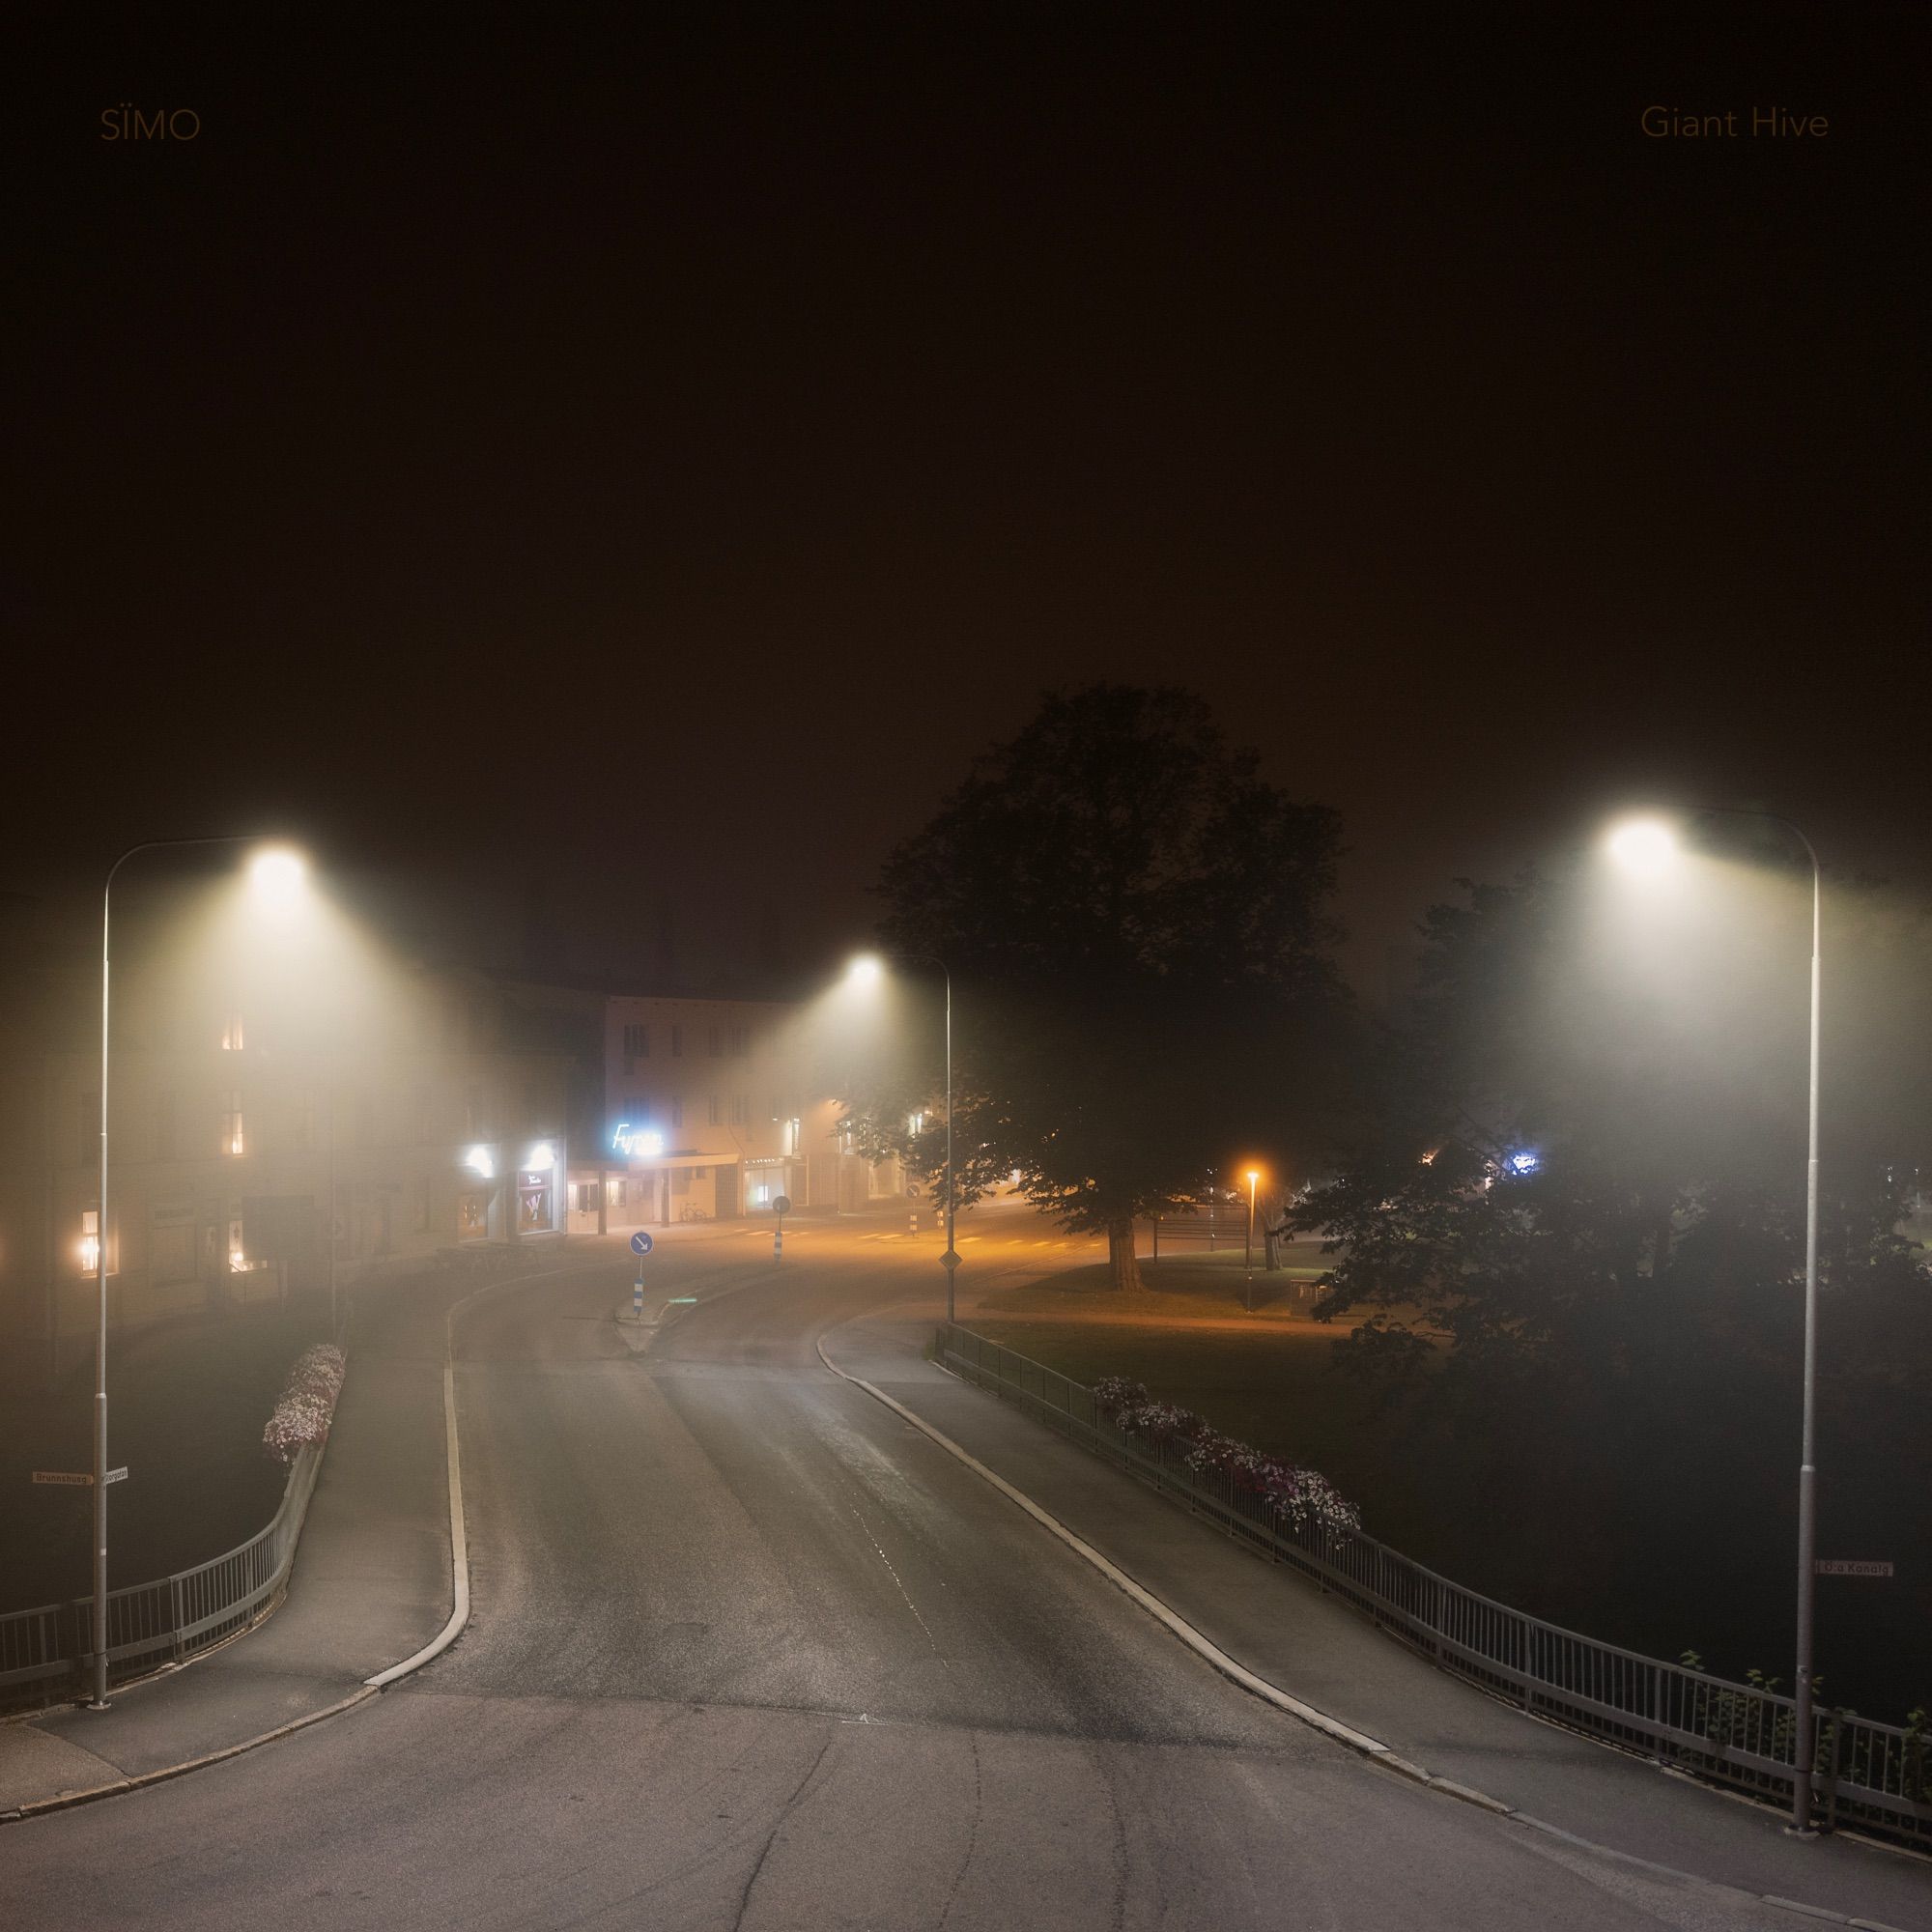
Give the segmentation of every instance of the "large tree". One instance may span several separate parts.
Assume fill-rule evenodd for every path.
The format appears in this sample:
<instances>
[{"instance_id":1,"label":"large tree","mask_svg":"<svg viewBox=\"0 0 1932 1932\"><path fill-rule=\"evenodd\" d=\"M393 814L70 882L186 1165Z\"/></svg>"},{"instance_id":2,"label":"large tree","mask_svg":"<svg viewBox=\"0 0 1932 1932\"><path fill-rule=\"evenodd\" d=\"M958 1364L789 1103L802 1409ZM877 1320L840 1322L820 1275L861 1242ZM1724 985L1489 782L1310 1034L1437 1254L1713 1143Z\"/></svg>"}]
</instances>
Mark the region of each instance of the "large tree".
<instances>
[{"instance_id":1,"label":"large tree","mask_svg":"<svg viewBox=\"0 0 1932 1932\"><path fill-rule=\"evenodd\" d=\"M954 1140L961 1205L1009 1177L1070 1230L1107 1233L1117 1284L1137 1288L1133 1221L1197 1198L1206 1173L1264 1136L1274 1145L1313 1113L1345 1007L1328 953L1338 934L1328 912L1340 844L1333 811L1294 800L1261 777L1256 753L1232 748L1201 700L1180 690L1102 685L1050 696L1019 735L980 756L930 822L887 860L877 891L885 903L879 935L888 951L945 962L955 1000ZM944 1160L944 1122L925 1106L939 1089L930 1052L874 1071L851 1102L864 1147L899 1153L918 1171L937 1178Z\"/></svg>"}]
</instances>

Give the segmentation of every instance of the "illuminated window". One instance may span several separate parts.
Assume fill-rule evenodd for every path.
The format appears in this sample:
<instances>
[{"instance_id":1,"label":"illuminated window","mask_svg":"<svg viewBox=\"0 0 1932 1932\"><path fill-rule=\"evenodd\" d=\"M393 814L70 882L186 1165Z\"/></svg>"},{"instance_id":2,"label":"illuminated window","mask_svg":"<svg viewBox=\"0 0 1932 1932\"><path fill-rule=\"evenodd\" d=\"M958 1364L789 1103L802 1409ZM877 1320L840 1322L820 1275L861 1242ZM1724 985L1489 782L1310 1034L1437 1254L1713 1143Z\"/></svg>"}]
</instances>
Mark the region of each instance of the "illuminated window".
<instances>
[{"instance_id":1,"label":"illuminated window","mask_svg":"<svg viewBox=\"0 0 1932 1932\"><path fill-rule=\"evenodd\" d=\"M223 1094L220 1115L220 1150L231 1155L242 1155L245 1151L244 1133L241 1091L230 1090Z\"/></svg>"},{"instance_id":2,"label":"illuminated window","mask_svg":"<svg viewBox=\"0 0 1932 1932\"><path fill-rule=\"evenodd\" d=\"M783 1151L786 1154L796 1154L800 1149L802 1123L800 1118L792 1117L784 1122Z\"/></svg>"},{"instance_id":3,"label":"illuminated window","mask_svg":"<svg viewBox=\"0 0 1932 1932\"><path fill-rule=\"evenodd\" d=\"M244 1021L240 1009L230 1009L224 1021L220 1045L224 1051L242 1051L244 1045Z\"/></svg>"},{"instance_id":4,"label":"illuminated window","mask_svg":"<svg viewBox=\"0 0 1932 1932\"><path fill-rule=\"evenodd\" d=\"M82 1274L92 1276L98 1272L99 1260L99 1209L84 1209L79 1217L81 1230L78 1251Z\"/></svg>"},{"instance_id":5,"label":"illuminated window","mask_svg":"<svg viewBox=\"0 0 1932 1932\"><path fill-rule=\"evenodd\" d=\"M228 1265L231 1272L246 1272L249 1267L245 1245L243 1221L240 1218L231 1218L228 1223Z\"/></svg>"}]
</instances>

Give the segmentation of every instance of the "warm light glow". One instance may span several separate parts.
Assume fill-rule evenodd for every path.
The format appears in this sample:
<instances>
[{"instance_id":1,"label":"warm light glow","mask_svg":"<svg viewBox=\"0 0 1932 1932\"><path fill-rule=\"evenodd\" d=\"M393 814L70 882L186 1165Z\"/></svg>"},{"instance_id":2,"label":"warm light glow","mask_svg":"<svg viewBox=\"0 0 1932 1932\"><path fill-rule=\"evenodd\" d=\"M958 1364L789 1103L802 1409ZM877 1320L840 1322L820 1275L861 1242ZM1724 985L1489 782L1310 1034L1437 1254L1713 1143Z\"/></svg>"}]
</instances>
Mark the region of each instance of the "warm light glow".
<instances>
[{"instance_id":1,"label":"warm light glow","mask_svg":"<svg viewBox=\"0 0 1932 1932\"><path fill-rule=\"evenodd\" d=\"M469 1148L463 1156L463 1164L484 1180L495 1177L494 1161L488 1149L480 1145Z\"/></svg>"},{"instance_id":2,"label":"warm light glow","mask_svg":"<svg viewBox=\"0 0 1932 1932\"><path fill-rule=\"evenodd\" d=\"M97 1272L99 1259L99 1209L85 1209L81 1214L82 1236L78 1245L83 1273L91 1275Z\"/></svg>"},{"instance_id":3,"label":"warm light glow","mask_svg":"<svg viewBox=\"0 0 1932 1932\"><path fill-rule=\"evenodd\" d=\"M287 847L270 847L256 854L248 867L251 891L262 903L274 908L288 907L300 895L306 876L306 862L298 852Z\"/></svg>"},{"instance_id":4,"label":"warm light glow","mask_svg":"<svg viewBox=\"0 0 1932 1932\"><path fill-rule=\"evenodd\" d=\"M633 1128L628 1122L620 1122L612 1132L611 1141L614 1150L630 1157L653 1157L663 1154L665 1148L664 1135L658 1131L646 1128Z\"/></svg>"},{"instance_id":5,"label":"warm light glow","mask_svg":"<svg viewBox=\"0 0 1932 1932\"><path fill-rule=\"evenodd\" d=\"M855 986L870 987L879 983L884 974L884 965L876 954L866 953L855 956L849 963L846 975L847 981Z\"/></svg>"},{"instance_id":6,"label":"warm light glow","mask_svg":"<svg viewBox=\"0 0 1932 1932\"><path fill-rule=\"evenodd\" d=\"M526 1169L532 1170L552 1168L554 1164L554 1154L551 1144L547 1141L538 1143L531 1149L525 1164Z\"/></svg>"},{"instance_id":7,"label":"warm light glow","mask_svg":"<svg viewBox=\"0 0 1932 1932\"><path fill-rule=\"evenodd\" d=\"M1258 1183L1260 1177L1259 1171L1254 1169L1248 1169L1245 1177L1251 1185Z\"/></svg>"},{"instance_id":8,"label":"warm light glow","mask_svg":"<svg viewBox=\"0 0 1932 1932\"><path fill-rule=\"evenodd\" d=\"M244 1250L239 1248L231 1248L229 1256L230 1271L237 1272L249 1271Z\"/></svg>"},{"instance_id":9,"label":"warm light glow","mask_svg":"<svg viewBox=\"0 0 1932 1932\"><path fill-rule=\"evenodd\" d=\"M1677 837L1668 825L1657 819L1639 819L1625 822L1614 829L1606 838L1606 846L1612 858L1625 869L1639 877L1651 878L1659 876L1673 864L1678 854Z\"/></svg>"}]
</instances>

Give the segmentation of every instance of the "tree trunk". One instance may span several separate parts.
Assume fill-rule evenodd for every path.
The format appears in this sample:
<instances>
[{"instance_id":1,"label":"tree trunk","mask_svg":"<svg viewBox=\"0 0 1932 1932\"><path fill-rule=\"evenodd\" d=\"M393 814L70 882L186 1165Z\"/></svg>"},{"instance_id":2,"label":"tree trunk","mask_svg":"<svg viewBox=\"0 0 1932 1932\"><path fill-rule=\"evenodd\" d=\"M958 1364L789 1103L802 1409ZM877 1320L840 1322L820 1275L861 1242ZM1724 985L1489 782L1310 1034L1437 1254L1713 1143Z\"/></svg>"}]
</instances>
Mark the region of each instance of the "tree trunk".
<instances>
[{"instance_id":1,"label":"tree trunk","mask_svg":"<svg viewBox=\"0 0 1932 1932\"><path fill-rule=\"evenodd\" d=\"M1143 1288L1135 1252L1135 1226L1131 1216L1112 1221L1108 1224L1109 1257L1114 1289L1134 1293Z\"/></svg>"}]
</instances>

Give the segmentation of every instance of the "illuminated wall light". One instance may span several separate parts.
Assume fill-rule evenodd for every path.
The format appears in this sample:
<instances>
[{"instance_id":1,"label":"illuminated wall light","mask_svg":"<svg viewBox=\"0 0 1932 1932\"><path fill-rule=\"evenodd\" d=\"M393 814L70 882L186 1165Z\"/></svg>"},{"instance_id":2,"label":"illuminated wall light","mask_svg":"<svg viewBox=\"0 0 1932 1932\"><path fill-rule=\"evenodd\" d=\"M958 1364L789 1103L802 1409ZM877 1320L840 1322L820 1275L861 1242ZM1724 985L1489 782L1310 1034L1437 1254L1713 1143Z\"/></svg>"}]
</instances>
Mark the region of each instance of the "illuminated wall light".
<instances>
[{"instance_id":1,"label":"illuminated wall light","mask_svg":"<svg viewBox=\"0 0 1932 1932\"><path fill-rule=\"evenodd\" d=\"M469 1148L463 1156L463 1164L483 1179L489 1179L495 1177L494 1161L488 1148L479 1145Z\"/></svg>"},{"instance_id":2,"label":"illuminated wall light","mask_svg":"<svg viewBox=\"0 0 1932 1932\"><path fill-rule=\"evenodd\" d=\"M99 1209L82 1210L80 1218L82 1233L77 1248L83 1272L92 1275L98 1271L99 1259Z\"/></svg>"},{"instance_id":3,"label":"illuminated wall light","mask_svg":"<svg viewBox=\"0 0 1932 1932\"><path fill-rule=\"evenodd\" d=\"M530 1150L525 1166L530 1170L550 1168L554 1165L555 1156L551 1144L547 1141L538 1143Z\"/></svg>"}]
</instances>

